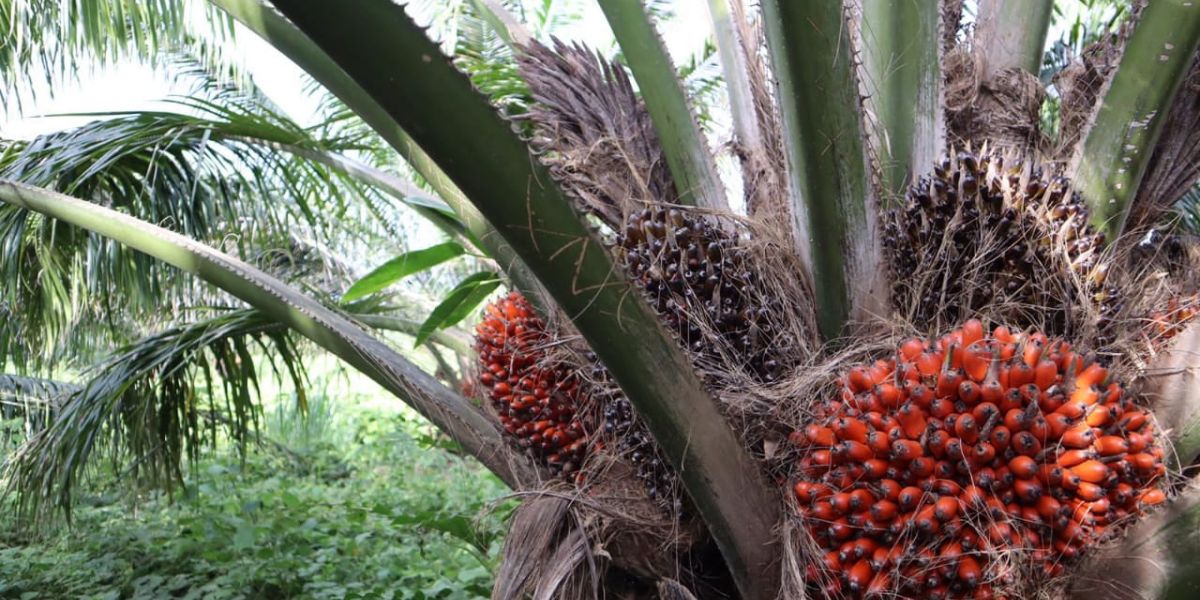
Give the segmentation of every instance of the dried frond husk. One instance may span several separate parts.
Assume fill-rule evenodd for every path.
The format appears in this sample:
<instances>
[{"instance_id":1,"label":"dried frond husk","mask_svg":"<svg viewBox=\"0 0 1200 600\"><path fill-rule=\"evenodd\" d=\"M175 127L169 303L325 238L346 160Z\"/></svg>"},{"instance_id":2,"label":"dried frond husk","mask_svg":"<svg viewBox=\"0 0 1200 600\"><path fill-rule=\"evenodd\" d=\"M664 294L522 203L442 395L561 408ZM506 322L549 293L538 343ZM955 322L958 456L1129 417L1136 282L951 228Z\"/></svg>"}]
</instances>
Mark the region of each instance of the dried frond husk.
<instances>
[{"instance_id":1,"label":"dried frond husk","mask_svg":"<svg viewBox=\"0 0 1200 600\"><path fill-rule=\"evenodd\" d=\"M1060 100L1059 113L1059 133L1051 154L1058 160L1064 162L1069 161L1075 153L1087 128L1091 122L1100 98L1117 66L1130 28L1124 25L1116 34L1107 36L1085 48L1081 56L1076 58L1054 77L1053 84L1058 92Z\"/></svg>"},{"instance_id":2,"label":"dried frond husk","mask_svg":"<svg viewBox=\"0 0 1200 600\"><path fill-rule=\"evenodd\" d=\"M985 143L993 147L1014 149L1023 154L1031 153L1043 144L1040 128L1040 111L1046 92L1036 75L1015 67L1000 69L984 78L984 58L977 55L973 49L957 46L946 53L943 62L943 72L945 88L944 104L949 141L954 145L979 147Z\"/></svg>"},{"instance_id":3,"label":"dried frond husk","mask_svg":"<svg viewBox=\"0 0 1200 600\"><path fill-rule=\"evenodd\" d=\"M532 594L537 598L587 599L598 598L601 576L592 558L583 526L571 511L571 499L563 494L548 492L536 493L525 499L512 515L502 552L503 558L497 570L492 596L492 600L521 600Z\"/></svg>"},{"instance_id":4,"label":"dried frond husk","mask_svg":"<svg viewBox=\"0 0 1200 600\"><path fill-rule=\"evenodd\" d=\"M940 20L941 42L943 55L950 53L958 43L958 35L961 29L961 23L963 15L963 0L943 0L941 3Z\"/></svg>"},{"instance_id":5,"label":"dried frond husk","mask_svg":"<svg viewBox=\"0 0 1200 600\"><path fill-rule=\"evenodd\" d=\"M646 202L674 202L677 196L657 133L642 100L635 93L627 73L618 62L611 62L580 44L568 44L555 40L552 48L536 42L523 47L517 56L519 72L528 85L535 101L526 117L534 124L535 133L531 143L558 183L582 205L613 229L618 228L628 214Z\"/></svg>"},{"instance_id":6,"label":"dried frond husk","mask_svg":"<svg viewBox=\"0 0 1200 600\"><path fill-rule=\"evenodd\" d=\"M742 164L742 176L747 215L762 218L773 217L777 226L791 222L787 205L785 180L786 158L782 135L781 120L772 87L773 83L765 37L761 20L751 21L742 0L730 0L730 9L739 32L738 38L745 56L748 80L761 140L758 148L740 148L738 154Z\"/></svg>"},{"instance_id":7,"label":"dried frond husk","mask_svg":"<svg viewBox=\"0 0 1200 600\"><path fill-rule=\"evenodd\" d=\"M700 576L705 570L697 569L707 536L696 520L662 512L660 504L649 497L630 471L631 465L618 453L610 453L601 447L589 457L588 478L573 488L555 483L539 491L529 492L511 522L493 599L506 600L526 597L576 599L621 596L622 592L634 597L647 597L656 582L666 577L694 589L708 589L712 584Z\"/></svg>"}]
</instances>

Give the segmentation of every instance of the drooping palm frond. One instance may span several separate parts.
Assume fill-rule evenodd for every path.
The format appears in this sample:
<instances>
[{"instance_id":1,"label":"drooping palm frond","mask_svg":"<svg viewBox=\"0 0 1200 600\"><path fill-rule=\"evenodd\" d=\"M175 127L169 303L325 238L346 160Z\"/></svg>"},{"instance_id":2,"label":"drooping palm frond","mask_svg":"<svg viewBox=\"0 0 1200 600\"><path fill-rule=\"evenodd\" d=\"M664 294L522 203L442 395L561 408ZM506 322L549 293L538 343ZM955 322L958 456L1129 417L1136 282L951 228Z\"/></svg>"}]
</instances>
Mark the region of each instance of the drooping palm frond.
<instances>
[{"instance_id":1,"label":"drooping palm frond","mask_svg":"<svg viewBox=\"0 0 1200 600\"><path fill-rule=\"evenodd\" d=\"M19 103L37 93L31 84L47 83L46 92L51 93L57 82L74 77L83 69L130 59L138 59L154 65L161 57L159 52L186 48L206 57L206 61L216 64L233 65L222 53L223 43L233 37L233 23L207 3L186 2L182 0L153 0L132 2L128 0L0 0L0 104Z\"/></svg>"},{"instance_id":2,"label":"drooping palm frond","mask_svg":"<svg viewBox=\"0 0 1200 600\"><path fill-rule=\"evenodd\" d=\"M73 489L91 469L99 468L106 462L140 486L172 488L180 482L186 463L229 439L241 450L258 435L264 389L291 389L300 411L306 410L306 377L301 340L284 324L255 309L206 308L207 317L182 323L135 341L84 372L80 384L0 373L0 419L23 418L30 436L7 466L10 489L18 494L23 507L34 517L52 504L70 513ZM395 308L376 301L360 301L348 307L355 322L377 330L415 334L421 324L392 314ZM470 344L462 334L439 330L428 341L459 353L469 352Z\"/></svg>"},{"instance_id":3,"label":"drooping palm frond","mask_svg":"<svg viewBox=\"0 0 1200 600\"><path fill-rule=\"evenodd\" d=\"M458 33L453 53L456 64L468 74L479 90L486 94L507 114L516 116L527 112L530 101L530 92L525 82L519 75L512 49L490 24L479 13L477 8L468 4L458 21Z\"/></svg>"},{"instance_id":4,"label":"drooping palm frond","mask_svg":"<svg viewBox=\"0 0 1200 600\"><path fill-rule=\"evenodd\" d=\"M260 240L261 243L244 255L243 260L282 280L331 297L341 293L354 281L354 269L343 257L339 256L330 248L316 242L294 235L288 235L285 239L277 241Z\"/></svg>"},{"instance_id":5,"label":"drooping palm frond","mask_svg":"<svg viewBox=\"0 0 1200 600\"><path fill-rule=\"evenodd\" d=\"M359 241L360 245L384 248L405 236L395 225L399 205L410 198L386 194L331 158L332 153L372 149L358 138L319 138L251 95L225 94L220 103L206 100L176 101L179 111L136 112L112 115L77 128L5 145L0 157L0 176L59 189L164 225L197 239L216 240L245 256L262 248L287 248L298 239ZM0 365L6 355L31 354L49 360L81 321L97 320L100 315L123 314L105 303L118 296L124 308L162 313L161 307L196 303L201 289L156 262L95 237L7 206L0 208L0 246L7 253L0 274L17 285L5 287L1 310L24 317L0 325L0 342L18 340L24 345L0 344ZM3 333L9 328L21 328L21 334Z\"/></svg>"},{"instance_id":6,"label":"drooping palm frond","mask_svg":"<svg viewBox=\"0 0 1200 600\"><path fill-rule=\"evenodd\" d=\"M406 7L417 22L428 28L428 32L441 46L444 52L453 57L458 67L468 74L480 91L486 94L507 114L516 115L525 113L530 100L528 88L518 74L508 33L499 31L489 20L495 17L484 3L477 0L450 2L425 0L409 3ZM507 15L506 4L498 1L491 4ZM541 22L550 27L556 22L548 16Z\"/></svg>"},{"instance_id":7,"label":"drooping palm frond","mask_svg":"<svg viewBox=\"0 0 1200 600\"><path fill-rule=\"evenodd\" d=\"M721 65L715 44L706 39L701 48L685 60L678 68L678 74L686 89L695 111L698 123L704 131L709 132L719 127L728 127L723 113L719 111L721 98L719 93L723 84Z\"/></svg>"},{"instance_id":8,"label":"drooping palm frond","mask_svg":"<svg viewBox=\"0 0 1200 600\"><path fill-rule=\"evenodd\" d=\"M8 374L0 374L0 420L20 418L32 428L41 429L48 423L50 416L56 412L65 399L76 393L82 388L78 385L57 380Z\"/></svg>"},{"instance_id":9,"label":"drooping palm frond","mask_svg":"<svg viewBox=\"0 0 1200 600\"><path fill-rule=\"evenodd\" d=\"M515 486L540 476L536 464L513 453L505 444L499 430L476 407L334 309L267 274L216 249L160 227L80 199L20 183L0 180L0 200L75 225L125 244L218 287L307 338L353 366L414 409L461 444L465 451L475 456L505 482ZM35 487L34 494L61 496L61 491Z\"/></svg>"},{"instance_id":10,"label":"drooping palm frond","mask_svg":"<svg viewBox=\"0 0 1200 600\"><path fill-rule=\"evenodd\" d=\"M263 375L254 359L259 347L278 378L290 380L303 407L305 377L296 342L285 326L254 309L237 309L202 320L177 326L134 342L85 375L86 383L68 396L46 428L34 434L11 458L6 467L10 489L18 493L20 506L34 515L51 502L68 511L77 484L100 457L106 458L141 483L169 487L181 481L184 461L196 458L201 448L228 438L242 449L256 429L261 410L257 400ZM279 366L285 367L286 375L280 377Z\"/></svg>"},{"instance_id":11,"label":"drooping palm frond","mask_svg":"<svg viewBox=\"0 0 1200 600\"><path fill-rule=\"evenodd\" d=\"M536 306L543 303L544 291L522 259L491 225L478 209L471 205L465 193L417 142L388 115L385 109L370 97L365 90L298 28L263 0L210 0L288 57L348 106L401 156L413 171L448 205L452 206L454 221L463 226L471 244L480 249L505 270L514 287L522 291Z\"/></svg>"}]
</instances>

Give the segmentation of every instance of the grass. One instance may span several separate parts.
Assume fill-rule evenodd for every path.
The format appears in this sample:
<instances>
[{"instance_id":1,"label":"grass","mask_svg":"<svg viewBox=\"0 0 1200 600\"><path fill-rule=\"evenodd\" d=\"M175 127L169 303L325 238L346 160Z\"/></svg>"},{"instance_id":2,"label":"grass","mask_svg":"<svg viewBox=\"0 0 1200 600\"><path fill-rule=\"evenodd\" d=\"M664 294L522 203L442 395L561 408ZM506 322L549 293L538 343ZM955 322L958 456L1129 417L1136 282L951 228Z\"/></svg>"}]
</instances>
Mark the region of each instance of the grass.
<instances>
[{"instance_id":1,"label":"grass","mask_svg":"<svg viewBox=\"0 0 1200 600\"><path fill-rule=\"evenodd\" d=\"M500 501L507 489L480 465L457 457L424 421L409 411L380 401L359 382L345 380L322 394L310 393L308 416L298 414L292 402L278 402L264 410L262 442L244 458L220 451L191 469L185 491L171 499L157 492L143 493L134 504L115 492L111 481L95 481L76 510L73 525L35 534L21 529L0 506L0 598L40 599L193 598L314 598L468 599L489 597L508 504Z\"/></svg>"}]
</instances>

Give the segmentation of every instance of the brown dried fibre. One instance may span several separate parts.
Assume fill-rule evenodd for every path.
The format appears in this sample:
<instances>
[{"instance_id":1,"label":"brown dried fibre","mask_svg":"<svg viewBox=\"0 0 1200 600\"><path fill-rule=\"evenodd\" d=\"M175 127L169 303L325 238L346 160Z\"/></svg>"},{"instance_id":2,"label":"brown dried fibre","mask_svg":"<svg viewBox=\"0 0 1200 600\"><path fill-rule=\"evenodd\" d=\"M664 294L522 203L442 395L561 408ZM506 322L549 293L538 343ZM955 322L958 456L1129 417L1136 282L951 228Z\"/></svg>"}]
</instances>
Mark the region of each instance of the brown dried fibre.
<instances>
[{"instance_id":1,"label":"brown dried fibre","mask_svg":"<svg viewBox=\"0 0 1200 600\"><path fill-rule=\"evenodd\" d=\"M1049 156L1066 164L1079 152L1079 145L1086 135L1100 104L1100 100L1116 70L1125 46L1147 0L1133 0L1128 7L1129 16L1123 20L1117 29L1085 48L1081 56L1076 57L1063 70L1056 74L1052 82L1060 97L1060 124L1058 138L1048 151Z\"/></svg>"},{"instance_id":2,"label":"brown dried fibre","mask_svg":"<svg viewBox=\"0 0 1200 600\"><path fill-rule=\"evenodd\" d=\"M531 143L558 182L587 210L598 216L612 229L619 228L632 207L648 202L675 202L675 190L657 134L642 100L635 94L628 75L619 63L610 63L580 44L569 45L555 39L553 49L535 41L521 49L517 59L520 74L527 83L536 102L525 117L533 122L536 133Z\"/></svg>"},{"instance_id":3,"label":"brown dried fibre","mask_svg":"<svg viewBox=\"0 0 1200 600\"><path fill-rule=\"evenodd\" d=\"M1051 154L1059 160L1065 162L1070 160L1091 121L1101 94L1119 61L1124 42L1124 35L1107 37L1087 47L1081 56L1075 59L1054 77L1053 84L1058 91L1060 99L1060 120L1059 133Z\"/></svg>"},{"instance_id":4,"label":"brown dried fibre","mask_svg":"<svg viewBox=\"0 0 1200 600\"><path fill-rule=\"evenodd\" d=\"M944 105L949 138L953 145L978 147L986 143L995 148L1011 148L1027 153L1041 144L1040 121L1040 109L1045 97L1045 90L1036 76L1019 68L1012 67L998 70L985 80L983 73L984 59L965 46L956 46L943 57L943 73L945 89Z\"/></svg>"},{"instance_id":5,"label":"brown dried fibre","mask_svg":"<svg viewBox=\"0 0 1200 600\"><path fill-rule=\"evenodd\" d=\"M572 487L561 482L545 484L540 490L521 493L522 503L511 519L493 594L493 600L516 600L527 597L578 600L601 598L615 593L645 598L651 583L667 577L693 590L707 590L721 582L708 581L704 576L709 569L697 569L704 555L707 537L697 519L663 512L658 503L649 498L630 470L630 465L618 454L601 449L589 458L587 481Z\"/></svg>"},{"instance_id":6,"label":"brown dried fibre","mask_svg":"<svg viewBox=\"0 0 1200 600\"><path fill-rule=\"evenodd\" d=\"M746 59L747 73L759 132L762 137L758 148L741 148L738 155L742 163L745 196L748 214L752 217L759 215L786 215L783 177L786 172L786 159L782 136L782 128L773 90L772 72L770 68L766 41L761 21L750 22L742 0L731 0L730 6L739 34L738 38Z\"/></svg>"},{"instance_id":7,"label":"brown dried fibre","mask_svg":"<svg viewBox=\"0 0 1200 600\"><path fill-rule=\"evenodd\" d=\"M958 43L958 35L960 31L963 14L963 0L943 0L941 4L940 21L942 55L947 55L954 50Z\"/></svg>"}]
</instances>

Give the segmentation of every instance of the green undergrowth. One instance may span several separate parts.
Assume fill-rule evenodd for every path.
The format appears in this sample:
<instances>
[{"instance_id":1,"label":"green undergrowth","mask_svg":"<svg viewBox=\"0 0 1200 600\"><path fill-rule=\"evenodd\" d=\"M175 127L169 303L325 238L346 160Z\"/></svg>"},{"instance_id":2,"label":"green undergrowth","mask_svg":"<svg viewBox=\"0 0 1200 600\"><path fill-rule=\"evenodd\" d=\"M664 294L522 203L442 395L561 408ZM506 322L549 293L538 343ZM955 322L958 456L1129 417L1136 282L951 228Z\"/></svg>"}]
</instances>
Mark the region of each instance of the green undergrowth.
<instances>
[{"instance_id":1,"label":"green undergrowth","mask_svg":"<svg viewBox=\"0 0 1200 600\"><path fill-rule=\"evenodd\" d=\"M510 503L500 502L507 489L476 463L457 457L423 422L406 411L354 402L336 404L311 396L309 417L303 419L285 406L265 411L261 443L244 458L221 452L200 462L189 474L186 488L168 499L163 493L146 494L134 504L112 492L117 486L95 483L73 512L73 524L33 533L14 522L9 509L0 507L0 598L42 599L73 598L310 598L487 599Z\"/></svg>"}]
</instances>

